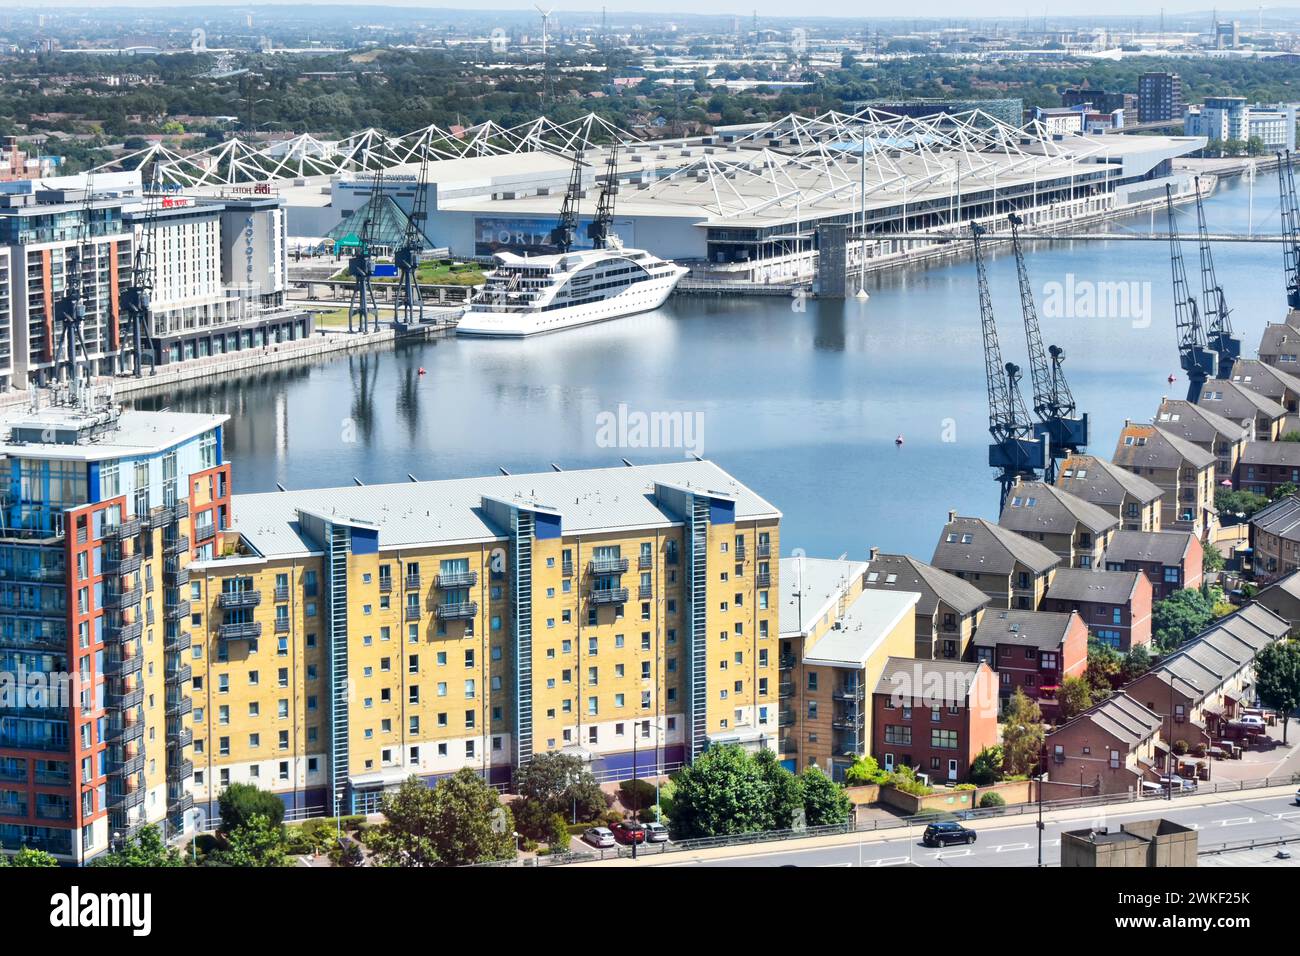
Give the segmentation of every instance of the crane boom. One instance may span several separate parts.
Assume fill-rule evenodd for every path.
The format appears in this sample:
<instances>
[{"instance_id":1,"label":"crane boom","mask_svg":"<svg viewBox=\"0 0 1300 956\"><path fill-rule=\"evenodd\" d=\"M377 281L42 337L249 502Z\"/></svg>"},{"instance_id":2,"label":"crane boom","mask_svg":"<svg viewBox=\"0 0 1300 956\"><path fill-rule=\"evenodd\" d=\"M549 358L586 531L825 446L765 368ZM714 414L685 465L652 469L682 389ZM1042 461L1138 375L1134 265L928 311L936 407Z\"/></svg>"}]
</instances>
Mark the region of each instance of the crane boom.
<instances>
[{"instance_id":1,"label":"crane boom","mask_svg":"<svg viewBox=\"0 0 1300 956\"><path fill-rule=\"evenodd\" d=\"M411 210L408 215L402 243L393 256L399 273L395 318L397 322L407 326L424 321L423 302L419 292L417 275L420 255L427 245L427 240L423 231L427 218L427 185L429 162L427 145L422 154Z\"/></svg>"},{"instance_id":2,"label":"crane boom","mask_svg":"<svg viewBox=\"0 0 1300 956\"><path fill-rule=\"evenodd\" d=\"M557 224L550 234L551 243L563 254L571 251L576 233L581 190L582 150L575 150L569 183L562 203L560 215Z\"/></svg>"},{"instance_id":3,"label":"crane boom","mask_svg":"<svg viewBox=\"0 0 1300 956\"><path fill-rule=\"evenodd\" d=\"M152 366L156 367L156 357L153 352L152 316L151 301L155 277L155 261L154 242L161 196L160 165L156 159L152 164L148 180L142 175L142 185L144 189L145 213L135 246L129 282L121 291L119 297L120 312L126 320L131 336L132 360L132 374L136 377L142 376L146 349Z\"/></svg>"},{"instance_id":4,"label":"crane boom","mask_svg":"<svg viewBox=\"0 0 1300 956\"><path fill-rule=\"evenodd\" d=\"M79 384L83 373L89 378L89 357L84 335L84 322L86 314L86 294L84 279L87 258L93 260L94 254L91 220L93 209L93 171L87 173L85 190L78 219L75 245L64 253L64 291L54 308L57 327L60 338L56 356L56 366L59 378Z\"/></svg>"},{"instance_id":5,"label":"crane boom","mask_svg":"<svg viewBox=\"0 0 1300 956\"><path fill-rule=\"evenodd\" d=\"M618 145L616 142L609 151L605 180L601 188L595 218L588 228L588 237L592 240L593 248L602 249L607 248L613 235L613 220L616 196L618 191L617 172L617 161Z\"/></svg>"},{"instance_id":6,"label":"crane boom","mask_svg":"<svg viewBox=\"0 0 1300 956\"><path fill-rule=\"evenodd\" d=\"M1283 245L1284 266L1288 307L1293 310L1300 309L1300 226L1295 187L1292 154L1288 150L1278 154L1279 172L1280 209L1283 233L1286 240Z\"/></svg>"},{"instance_id":7,"label":"crane boom","mask_svg":"<svg viewBox=\"0 0 1300 956\"><path fill-rule=\"evenodd\" d=\"M1225 379L1230 376L1233 364L1240 355L1241 343L1233 334L1230 313L1221 285L1217 281L1198 176L1195 180L1203 312L1204 317L1208 348L1217 354L1217 372L1219 378Z\"/></svg>"},{"instance_id":8,"label":"crane boom","mask_svg":"<svg viewBox=\"0 0 1300 956\"><path fill-rule=\"evenodd\" d=\"M364 333L378 327L378 311L372 285L373 265L372 254L376 228L384 196L383 185L383 167L381 163L376 169L370 196L367 203L361 234L358 238L354 253L350 256L348 269L354 280L354 288L349 307L348 318L349 333L354 331L353 319L357 318L360 332Z\"/></svg>"},{"instance_id":9,"label":"crane boom","mask_svg":"<svg viewBox=\"0 0 1300 956\"><path fill-rule=\"evenodd\" d=\"M1216 355L1207 348L1207 341L1196 300L1189 290L1176 222L1171 185L1166 184L1166 200L1169 229L1172 280L1176 328L1181 366L1189 378L1187 400L1194 403L1198 401L1205 381L1216 373Z\"/></svg>"}]
</instances>

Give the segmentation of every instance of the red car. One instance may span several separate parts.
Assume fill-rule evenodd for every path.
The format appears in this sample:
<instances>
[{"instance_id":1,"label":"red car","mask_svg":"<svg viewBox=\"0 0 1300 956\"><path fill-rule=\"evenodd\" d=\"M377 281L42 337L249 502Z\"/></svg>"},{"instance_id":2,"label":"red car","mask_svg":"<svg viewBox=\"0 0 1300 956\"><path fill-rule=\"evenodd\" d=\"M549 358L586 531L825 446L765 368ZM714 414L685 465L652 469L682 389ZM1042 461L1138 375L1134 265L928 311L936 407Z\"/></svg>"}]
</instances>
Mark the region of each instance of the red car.
<instances>
[{"instance_id":1,"label":"red car","mask_svg":"<svg viewBox=\"0 0 1300 956\"><path fill-rule=\"evenodd\" d=\"M622 821L611 828L617 841L624 844L643 844L646 839L646 830L640 823L633 821Z\"/></svg>"}]
</instances>

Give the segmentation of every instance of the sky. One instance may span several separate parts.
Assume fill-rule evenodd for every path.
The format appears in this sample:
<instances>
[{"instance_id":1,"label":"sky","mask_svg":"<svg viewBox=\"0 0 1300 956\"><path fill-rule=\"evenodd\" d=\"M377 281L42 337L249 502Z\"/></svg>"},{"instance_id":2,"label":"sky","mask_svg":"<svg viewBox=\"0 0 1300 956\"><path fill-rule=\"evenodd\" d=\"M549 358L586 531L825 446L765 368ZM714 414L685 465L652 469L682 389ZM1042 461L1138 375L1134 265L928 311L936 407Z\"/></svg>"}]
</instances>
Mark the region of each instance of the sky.
<instances>
[{"instance_id":1,"label":"sky","mask_svg":"<svg viewBox=\"0 0 1300 956\"><path fill-rule=\"evenodd\" d=\"M912 0L903 7L892 8L884 4L865 5L861 0L809 0L798 7L810 17L889 17L893 16L968 19L986 17L1031 18L1071 16L1158 16L1163 7L1167 19L1191 13L1204 13L1207 20L1213 7L1200 0L1054 0L1048 5L1039 0L1029 4L1019 0ZM666 14L685 12L750 16L756 10L759 16L790 17L794 6L787 0L711 0L703 10L684 0L548 0L542 5L555 5L560 16L566 11L599 11L603 5L612 13L640 12ZM429 3L425 0L323 0L331 5L416 7L425 9L528 10L532 4L518 0L475 0L471 3ZM65 7L111 7L166 6L175 10L186 6L262 6L245 0L76 0L66 3L52 3L42 9ZM1229 15L1238 20L1254 20L1260 7L1225 3L1219 18ZM18 6L31 6L25 1Z\"/></svg>"}]
</instances>

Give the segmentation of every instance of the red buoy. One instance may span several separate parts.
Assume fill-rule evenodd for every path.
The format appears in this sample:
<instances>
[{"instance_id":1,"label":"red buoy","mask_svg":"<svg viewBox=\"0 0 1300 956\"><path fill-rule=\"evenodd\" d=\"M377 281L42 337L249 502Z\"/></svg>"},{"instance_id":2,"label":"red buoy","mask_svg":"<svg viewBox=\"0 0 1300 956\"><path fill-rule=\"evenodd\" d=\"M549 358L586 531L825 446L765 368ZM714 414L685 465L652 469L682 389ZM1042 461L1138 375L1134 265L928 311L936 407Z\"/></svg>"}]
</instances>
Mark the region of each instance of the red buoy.
<instances>
[{"instance_id":1,"label":"red buoy","mask_svg":"<svg viewBox=\"0 0 1300 956\"><path fill-rule=\"evenodd\" d=\"M1167 380L1170 384L1174 383L1177 379L1176 375L1170 374Z\"/></svg>"},{"instance_id":2,"label":"red buoy","mask_svg":"<svg viewBox=\"0 0 1300 956\"><path fill-rule=\"evenodd\" d=\"M426 371L424 367L419 367L418 370L418 375L422 376L426 374Z\"/></svg>"},{"instance_id":3,"label":"red buoy","mask_svg":"<svg viewBox=\"0 0 1300 956\"><path fill-rule=\"evenodd\" d=\"M900 433L895 439L896 446L901 446L905 442L903 437Z\"/></svg>"}]
</instances>

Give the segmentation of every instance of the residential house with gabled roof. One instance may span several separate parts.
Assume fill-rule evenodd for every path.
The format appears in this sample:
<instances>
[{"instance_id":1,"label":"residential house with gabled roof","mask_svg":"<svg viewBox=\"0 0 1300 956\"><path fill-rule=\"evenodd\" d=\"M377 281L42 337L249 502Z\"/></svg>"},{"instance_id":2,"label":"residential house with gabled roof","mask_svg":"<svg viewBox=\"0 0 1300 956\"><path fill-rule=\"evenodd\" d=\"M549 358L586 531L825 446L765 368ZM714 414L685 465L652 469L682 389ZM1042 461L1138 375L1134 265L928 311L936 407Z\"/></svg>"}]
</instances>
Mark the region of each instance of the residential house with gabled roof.
<instances>
[{"instance_id":1,"label":"residential house with gabled roof","mask_svg":"<svg viewBox=\"0 0 1300 956\"><path fill-rule=\"evenodd\" d=\"M1153 588L1153 601L1165 600L1175 591L1185 588L1198 588L1202 583L1204 571L1203 564L1204 550L1198 537L1187 531L1164 531L1154 532L1120 531L1113 538L1104 557L1105 571L1140 571L1146 575Z\"/></svg>"},{"instance_id":2,"label":"residential house with gabled roof","mask_svg":"<svg viewBox=\"0 0 1300 956\"><path fill-rule=\"evenodd\" d=\"M1288 495L1255 513L1249 522L1249 538L1253 576L1256 583L1267 583L1290 574L1300 568L1300 496Z\"/></svg>"},{"instance_id":3,"label":"residential house with gabled roof","mask_svg":"<svg viewBox=\"0 0 1300 956\"><path fill-rule=\"evenodd\" d=\"M1237 611L1218 620L1165 657L1145 673L1124 686L1123 691L1163 719L1162 736L1166 745L1176 746L1180 741L1193 748L1198 744L1213 746L1223 735L1225 724L1239 716L1242 706L1253 697L1254 663L1262 649L1289 636L1290 622L1254 601Z\"/></svg>"},{"instance_id":4,"label":"residential house with gabled roof","mask_svg":"<svg viewBox=\"0 0 1300 956\"><path fill-rule=\"evenodd\" d=\"M1004 701L1020 689L1027 696L1038 701L1046 720L1051 720L1057 708L1056 692L1066 676L1082 676L1087 666L1088 629L1080 616L1073 612L1066 613L1001 609L985 612L972 645L972 659L987 663L998 675L1000 696Z\"/></svg>"},{"instance_id":5,"label":"residential house with gabled roof","mask_svg":"<svg viewBox=\"0 0 1300 956\"><path fill-rule=\"evenodd\" d=\"M1101 557L1121 520L1108 511L1053 485L1044 482L1019 480L1013 485L999 519L999 526L1018 533L1047 547L1060 558L1061 567L1090 568L1100 565Z\"/></svg>"},{"instance_id":6,"label":"residential house with gabled roof","mask_svg":"<svg viewBox=\"0 0 1300 956\"><path fill-rule=\"evenodd\" d=\"M1234 480L1240 455L1254 430L1250 426L1230 420L1207 408L1187 401L1164 398L1158 410L1154 423L1166 432L1176 435L1214 454L1217 460L1215 481Z\"/></svg>"},{"instance_id":7,"label":"residential house with gabled roof","mask_svg":"<svg viewBox=\"0 0 1300 956\"><path fill-rule=\"evenodd\" d=\"M1259 591L1253 601L1289 622L1292 637L1300 637L1300 571L1296 571L1277 579Z\"/></svg>"},{"instance_id":8,"label":"residential house with gabled roof","mask_svg":"<svg viewBox=\"0 0 1300 956\"><path fill-rule=\"evenodd\" d=\"M991 606L1035 610L1046 591L1053 572L1061 564L1058 556L1045 546L982 518L958 516L955 511L950 511L930 564L972 584L992 599Z\"/></svg>"},{"instance_id":9,"label":"residential house with gabled roof","mask_svg":"<svg viewBox=\"0 0 1300 956\"><path fill-rule=\"evenodd\" d=\"M915 657L925 659L963 659L978 625L982 611L992 599L971 583L907 555L880 553L876 547L869 551L868 565L863 581L866 589L916 592L921 596L916 606Z\"/></svg>"},{"instance_id":10,"label":"residential house with gabled roof","mask_svg":"<svg viewBox=\"0 0 1300 956\"><path fill-rule=\"evenodd\" d=\"M1161 526L1161 489L1150 481L1101 457L1092 455L1071 455L1062 461L1056 483L1058 487L1082 499L1106 510L1120 519L1122 528L1134 530L1159 530Z\"/></svg>"},{"instance_id":11,"label":"residential house with gabled roof","mask_svg":"<svg viewBox=\"0 0 1300 956\"><path fill-rule=\"evenodd\" d=\"M1045 747L1048 757L1047 770L1050 780L1081 785L1103 795L1138 792L1143 781L1156 781L1159 776L1156 766L1156 745L1162 722L1160 716L1121 691L1046 734Z\"/></svg>"},{"instance_id":12,"label":"residential house with gabled roof","mask_svg":"<svg viewBox=\"0 0 1300 956\"><path fill-rule=\"evenodd\" d=\"M1247 444L1239 461L1235 484L1237 488L1272 498L1286 484L1300 489L1300 442L1288 441L1252 441Z\"/></svg>"},{"instance_id":13,"label":"residential house with gabled roof","mask_svg":"<svg viewBox=\"0 0 1300 956\"><path fill-rule=\"evenodd\" d=\"M1263 440L1277 440L1281 434L1281 428L1288 412L1284 406L1242 384L1220 379L1211 379L1204 386L1197 404L1229 420L1253 426L1254 431L1252 438Z\"/></svg>"},{"instance_id":14,"label":"residential house with gabled roof","mask_svg":"<svg viewBox=\"0 0 1300 956\"><path fill-rule=\"evenodd\" d=\"M1282 323L1269 323L1262 333L1258 352L1260 360L1269 365L1287 371L1300 368L1300 310L1290 310Z\"/></svg>"},{"instance_id":15,"label":"residential house with gabled roof","mask_svg":"<svg viewBox=\"0 0 1300 956\"><path fill-rule=\"evenodd\" d=\"M1287 412L1295 413L1300 399L1300 379L1296 375L1272 366L1258 359L1237 358L1233 365L1229 380L1252 390L1266 397L1285 408Z\"/></svg>"},{"instance_id":16,"label":"residential house with gabled roof","mask_svg":"<svg viewBox=\"0 0 1300 956\"><path fill-rule=\"evenodd\" d=\"M1060 612L1076 611L1088 627L1090 636L1125 654L1134 646L1150 643L1152 634L1152 587L1145 574L1137 571L1106 571L1075 569L1061 569L1056 572L1041 605L1042 610Z\"/></svg>"},{"instance_id":17,"label":"residential house with gabled roof","mask_svg":"<svg viewBox=\"0 0 1300 956\"><path fill-rule=\"evenodd\" d=\"M1207 537L1217 525L1217 513L1214 504L1216 457L1208 451L1154 425L1126 422L1120 433L1113 459L1114 463L1150 481L1161 489L1162 509L1161 528L1188 530L1203 538Z\"/></svg>"}]
</instances>

